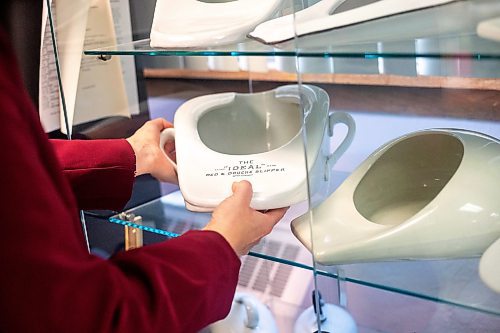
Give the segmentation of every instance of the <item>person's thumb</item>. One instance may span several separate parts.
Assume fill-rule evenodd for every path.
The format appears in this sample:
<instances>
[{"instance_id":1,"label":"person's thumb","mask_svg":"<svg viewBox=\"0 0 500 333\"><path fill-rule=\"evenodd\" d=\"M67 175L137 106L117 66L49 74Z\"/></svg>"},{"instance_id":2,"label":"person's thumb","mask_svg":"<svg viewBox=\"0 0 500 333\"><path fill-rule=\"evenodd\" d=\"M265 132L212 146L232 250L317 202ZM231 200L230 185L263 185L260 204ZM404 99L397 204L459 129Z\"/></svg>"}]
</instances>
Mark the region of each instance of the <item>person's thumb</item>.
<instances>
[{"instance_id":1,"label":"person's thumb","mask_svg":"<svg viewBox=\"0 0 500 333\"><path fill-rule=\"evenodd\" d=\"M244 181L234 182L232 185L233 198L238 201L242 205L249 207L252 198L253 192L251 183L247 181L243 180Z\"/></svg>"}]
</instances>

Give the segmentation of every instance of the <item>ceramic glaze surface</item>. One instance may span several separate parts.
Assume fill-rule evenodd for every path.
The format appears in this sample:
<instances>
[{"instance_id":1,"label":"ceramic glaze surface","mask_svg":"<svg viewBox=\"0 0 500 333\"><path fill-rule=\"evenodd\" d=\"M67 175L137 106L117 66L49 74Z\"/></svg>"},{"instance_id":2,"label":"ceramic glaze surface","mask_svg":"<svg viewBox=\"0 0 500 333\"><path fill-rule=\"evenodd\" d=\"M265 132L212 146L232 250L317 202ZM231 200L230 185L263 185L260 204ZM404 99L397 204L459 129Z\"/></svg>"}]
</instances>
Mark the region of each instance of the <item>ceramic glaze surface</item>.
<instances>
[{"instance_id":1,"label":"ceramic glaze surface","mask_svg":"<svg viewBox=\"0 0 500 333\"><path fill-rule=\"evenodd\" d=\"M298 104L292 103L283 103L276 99L270 94L260 94L251 99L236 95L233 103L211 109L201 116L198 122L198 131L201 141L209 148L222 154L243 155L262 153L276 149L288 143L301 132L302 124L302 113Z\"/></svg>"},{"instance_id":2,"label":"ceramic glaze surface","mask_svg":"<svg viewBox=\"0 0 500 333\"><path fill-rule=\"evenodd\" d=\"M327 200L313 210L313 242L310 238L310 222L306 214L292 221L292 231L306 247L313 252L317 261L325 265L356 262L388 260L456 258L478 256L495 240L500 237L500 205L497 200L500 195L500 143L497 139L474 132L450 129L438 129L415 132L396 139L382 146L362 163Z\"/></svg>"},{"instance_id":3,"label":"ceramic glaze surface","mask_svg":"<svg viewBox=\"0 0 500 333\"><path fill-rule=\"evenodd\" d=\"M274 317L268 307L261 302L260 300L248 293L244 293L238 292L235 296L230 312L226 318L215 323L206 328L202 333L278 333L278 329Z\"/></svg>"},{"instance_id":4,"label":"ceramic glaze surface","mask_svg":"<svg viewBox=\"0 0 500 333\"><path fill-rule=\"evenodd\" d=\"M166 141L175 139L177 166L180 188L188 209L195 211L210 211L231 194L231 186L234 181L247 180L252 183L254 192L251 204L254 209L269 209L288 206L307 200L308 196L307 178L309 173L311 193L318 193L329 187L328 173L332 165L350 144L354 135L355 125L349 115L338 112L329 113L329 98L325 91L315 86L303 85L289 85L265 92L249 94L224 93L197 97L185 103L177 110L174 120L175 130L165 130L162 134L162 148ZM330 139L333 134L333 127L340 122L348 124L349 130L348 135L334 152L330 152ZM304 154L304 141L307 146L307 154ZM305 155L309 162L306 171Z\"/></svg>"},{"instance_id":5,"label":"ceramic glaze surface","mask_svg":"<svg viewBox=\"0 0 500 333\"><path fill-rule=\"evenodd\" d=\"M269 18L279 9L284 0L241 0L231 1L217 0L209 1L187 0L158 0L156 4L151 33L151 47L169 48L192 47L204 47L234 43L243 39L255 26Z\"/></svg>"},{"instance_id":6,"label":"ceramic glaze surface","mask_svg":"<svg viewBox=\"0 0 500 333\"><path fill-rule=\"evenodd\" d=\"M483 282L490 288L500 294L500 239L498 239L486 250L480 260L479 267L479 274Z\"/></svg>"},{"instance_id":7,"label":"ceramic glaze surface","mask_svg":"<svg viewBox=\"0 0 500 333\"><path fill-rule=\"evenodd\" d=\"M373 164L360 181L354 192L354 205L363 217L374 223L386 225L395 225L403 222L417 213L434 199L446 185L459 167L464 153L463 146L458 138L444 134L437 133L421 136L411 137L385 151ZM383 188L380 184L384 184Z\"/></svg>"},{"instance_id":8,"label":"ceramic glaze surface","mask_svg":"<svg viewBox=\"0 0 500 333\"><path fill-rule=\"evenodd\" d=\"M257 26L254 31L250 32L248 36L270 44L285 40L292 39L295 35L295 25L302 24L310 20L314 20L328 15L336 8L347 0L323 0L307 8L300 10L293 14L282 16L262 23Z\"/></svg>"},{"instance_id":9,"label":"ceramic glaze surface","mask_svg":"<svg viewBox=\"0 0 500 333\"><path fill-rule=\"evenodd\" d=\"M267 44L274 44L280 47L288 47L293 41L295 34L300 37L298 43L301 48L308 48L376 42L385 42L429 37L446 34L474 33L477 26L481 21L500 16L500 2L491 0L471 0L467 1L455 0L383 0L331 15L332 11L326 11L327 7L336 8L345 1L324 0L302 11L305 16L301 19L300 10L297 14L298 19L293 30L293 17L287 18L283 17L260 24L248 35ZM283 27L279 28L279 21L274 20L280 20Z\"/></svg>"},{"instance_id":10,"label":"ceramic glaze surface","mask_svg":"<svg viewBox=\"0 0 500 333\"><path fill-rule=\"evenodd\" d=\"M498 17L497 17L480 22L477 27L477 33L480 37L498 42L500 42L500 16Z\"/></svg>"},{"instance_id":11,"label":"ceramic glaze surface","mask_svg":"<svg viewBox=\"0 0 500 333\"><path fill-rule=\"evenodd\" d=\"M321 324L321 332L330 333L356 333L358 332L356 323L351 315L342 307L331 304L324 304L322 307L322 312L324 315L325 319ZM311 306L301 314L295 323L293 333L314 333L318 331L318 326L317 317L313 307Z\"/></svg>"}]
</instances>

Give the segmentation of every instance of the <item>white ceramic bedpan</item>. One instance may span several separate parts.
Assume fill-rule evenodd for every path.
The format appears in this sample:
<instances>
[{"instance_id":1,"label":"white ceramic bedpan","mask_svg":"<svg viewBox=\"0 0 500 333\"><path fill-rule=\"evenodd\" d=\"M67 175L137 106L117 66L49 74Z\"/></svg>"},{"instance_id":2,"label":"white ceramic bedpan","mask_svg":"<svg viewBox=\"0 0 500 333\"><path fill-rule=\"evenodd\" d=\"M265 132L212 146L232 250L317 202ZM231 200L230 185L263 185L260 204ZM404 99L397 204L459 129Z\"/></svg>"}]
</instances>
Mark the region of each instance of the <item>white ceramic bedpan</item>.
<instances>
[{"instance_id":1,"label":"white ceramic bedpan","mask_svg":"<svg viewBox=\"0 0 500 333\"><path fill-rule=\"evenodd\" d=\"M452 258L478 256L500 236L500 140L479 133L452 129L436 129L416 132L396 139L384 145L366 159L326 201L312 211L313 239L312 246L308 214L291 221L293 233L314 255L318 262L325 265L356 262L391 260Z\"/></svg>"},{"instance_id":2,"label":"white ceramic bedpan","mask_svg":"<svg viewBox=\"0 0 500 333\"><path fill-rule=\"evenodd\" d=\"M267 44L278 44L292 42L296 35L301 37L298 45L303 48L345 45L374 42L385 42L428 37L447 34L474 33L479 22L500 15L500 2L492 0L382 0L342 12L332 14L338 6L349 0L324 0L312 6L296 13L296 22L294 28L293 17L282 17L262 23L251 32L248 36Z\"/></svg>"},{"instance_id":3,"label":"white ceramic bedpan","mask_svg":"<svg viewBox=\"0 0 500 333\"><path fill-rule=\"evenodd\" d=\"M232 43L242 40L258 24L273 16L280 7L284 0L157 0L150 37L150 43L152 47L172 48L189 47L206 47Z\"/></svg>"},{"instance_id":4,"label":"white ceramic bedpan","mask_svg":"<svg viewBox=\"0 0 500 333\"><path fill-rule=\"evenodd\" d=\"M265 92L245 94L233 93L225 93L202 96L189 100L178 109L174 118L175 129L166 129L161 133L161 147L170 140L175 140L177 169L180 189L186 203L186 208L193 211L210 211L231 194L231 186L234 181L247 180L252 183L254 192L251 204L254 209L269 209L289 206L308 199L303 129L305 124L311 188L315 191L328 187L328 173L331 165L345 150L352 140L354 133L354 123L348 114L337 112L329 113L329 98L326 92L318 87L307 85L287 85ZM333 126L337 123L345 123L349 128L348 135L334 152L330 153L330 138L333 134Z\"/></svg>"}]
</instances>

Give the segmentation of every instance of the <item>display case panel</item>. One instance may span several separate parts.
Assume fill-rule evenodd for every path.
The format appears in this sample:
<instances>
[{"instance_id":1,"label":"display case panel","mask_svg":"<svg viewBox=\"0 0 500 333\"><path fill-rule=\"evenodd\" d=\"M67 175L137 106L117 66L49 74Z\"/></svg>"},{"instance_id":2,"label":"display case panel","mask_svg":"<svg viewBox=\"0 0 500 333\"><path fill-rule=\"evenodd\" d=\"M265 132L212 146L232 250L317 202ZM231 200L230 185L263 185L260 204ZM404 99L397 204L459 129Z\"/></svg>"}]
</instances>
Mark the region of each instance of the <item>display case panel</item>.
<instances>
[{"instance_id":1,"label":"display case panel","mask_svg":"<svg viewBox=\"0 0 500 333\"><path fill-rule=\"evenodd\" d=\"M276 315L291 314L280 322L280 331L291 332L313 305L320 308L320 293L339 319L347 309L346 322L354 318L360 328L369 326L389 331L400 326L377 326L361 315L364 299L378 292L393 295L388 302L404 299L401 304L426 303L427 316L437 315L442 306L486 318L486 327L499 328L500 308L498 293L483 282L478 269L482 254L499 236L498 174L498 149L500 134L500 45L497 32L498 0L411 2L416 8L406 8L402 1L287 1L274 18L291 21L292 37L275 41L259 39L256 33L224 45L189 47L152 48L149 35L154 9L153 1L141 8L132 2L105 1L85 11L94 26L113 27L106 38L80 31L79 59L74 58L64 33L55 34L59 51L58 68L65 126L69 136L86 138L127 137L148 118L162 117L175 123L176 112L188 101L231 93L253 95L292 85L298 90L291 98L301 115L300 134L296 135L298 156L294 164L307 176L305 202L295 202L279 226L245 257L239 284L244 291L257 292ZM178 186L159 184L158 197L108 218L113 223L174 238L187 230L202 228L210 218L210 213L188 211ZM319 87L326 96L316 100L328 101L324 118L310 116L325 105L313 101L309 86ZM280 126L281 143L296 120L293 115ZM285 275L294 287L275 295L283 286L279 282ZM62 27L67 11L62 7L54 22ZM411 327L421 327L405 313L400 321L412 322ZM338 27L332 17L352 20ZM261 102L249 102L245 110L251 112ZM326 331L318 312L315 325ZM297 291L301 290L299 299L284 299ZM472 331L481 327L472 322L464 331ZM219 136L222 141L237 142L233 139ZM251 146L256 138L243 139ZM211 173L221 172L228 164Z\"/></svg>"},{"instance_id":2,"label":"display case panel","mask_svg":"<svg viewBox=\"0 0 500 333\"><path fill-rule=\"evenodd\" d=\"M381 110L373 114L362 108L349 110L356 127L353 141L344 154L331 165L331 191L317 202L312 201L313 210L293 220L291 225L292 231L314 255L316 276L329 271L344 281L380 286L384 289L469 309L495 316L499 314L499 295L482 277L479 271L481 256L500 236L499 205L496 201L499 172L500 124L496 117L477 118L475 111L484 108L476 104L476 110L460 115L444 115L449 107L449 89L435 90L438 104L426 106L428 113L418 108L410 110L409 106L419 99L417 91L409 95L407 102L396 100L392 113ZM484 80L498 81L500 67L498 61L479 57L473 61L463 61L461 51L450 57L444 53L441 59L418 57L412 59L384 57L374 61L366 57L351 67L361 73L380 75L395 74L406 77L429 75L466 78L477 76ZM310 62L307 55L298 54L299 81L309 80L311 73L330 71L334 77L337 64L344 66L346 60L333 54L331 58L316 58ZM327 283L317 287L318 293L325 294L338 288L338 281L333 281L330 287ZM338 143L346 136L346 128L339 128L331 140ZM346 298L362 303L362 295L347 289ZM299 49L308 49L310 41L298 37L296 42ZM385 46L390 49L390 43L375 43L374 49ZM495 101L499 98L498 92L491 86ZM497 53L500 45L494 41L492 47ZM335 88L331 89L330 99L335 100ZM346 111L342 107L334 108L333 113ZM387 90L387 104L394 100ZM424 75L426 66L436 66ZM472 140L478 143L473 149L469 144ZM467 165L478 165L468 170Z\"/></svg>"}]
</instances>

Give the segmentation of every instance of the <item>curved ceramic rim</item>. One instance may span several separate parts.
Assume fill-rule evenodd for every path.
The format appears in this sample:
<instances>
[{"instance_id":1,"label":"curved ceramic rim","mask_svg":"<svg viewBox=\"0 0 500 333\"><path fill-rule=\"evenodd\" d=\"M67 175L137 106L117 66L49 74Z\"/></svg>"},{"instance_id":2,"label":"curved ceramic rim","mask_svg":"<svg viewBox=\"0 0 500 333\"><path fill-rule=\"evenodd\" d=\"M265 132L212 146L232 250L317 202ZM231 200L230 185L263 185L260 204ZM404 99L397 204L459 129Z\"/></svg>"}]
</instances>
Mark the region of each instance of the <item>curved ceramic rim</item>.
<instances>
[{"instance_id":1,"label":"curved ceramic rim","mask_svg":"<svg viewBox=\"0 0 500 333\"><path fill-rule=\"evenodd\" d=\"M356 8L337 14L324 16L319 18L297 23L297 27L294 29L297 33L297 37L301 37L344 28L387 18L432 8L444 6L453 2L466 1L468 0L419 0L410 2L410 0L382 0L380 1ZM385 14L384 12L356 20L352 19L344 23L338 23L338 19L339 15L344 16L365 10L371 13L371 9L378 7L386 10ZM259 30L259 27L265 27L266 22L257 26L255 30L247 36L265 44L272 45L282 43L293 40L296 36L284 36L283 38L270 41L260 37L256 37L255 32ZM407 9L397 10L390 10L393 4L404 4ZM304 33L300 32L300 25L307 25ZM310 28L316 24L324 25L317 28ZM305 9L306 10L320 4L321 2ZM425 5L421 3L425 1Z\"/></svg>"}]
</instances>

